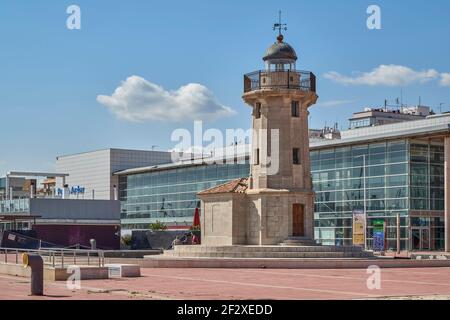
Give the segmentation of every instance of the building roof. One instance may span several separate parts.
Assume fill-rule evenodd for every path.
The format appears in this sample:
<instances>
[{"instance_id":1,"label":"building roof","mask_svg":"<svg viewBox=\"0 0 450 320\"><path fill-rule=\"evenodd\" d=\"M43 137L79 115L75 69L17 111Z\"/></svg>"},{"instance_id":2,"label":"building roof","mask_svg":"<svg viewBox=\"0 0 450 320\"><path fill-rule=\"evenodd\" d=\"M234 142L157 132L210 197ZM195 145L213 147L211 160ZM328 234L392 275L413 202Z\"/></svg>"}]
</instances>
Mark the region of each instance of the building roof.
<instances>
[{"instance_id":1,"label":"building roof","mask_svg":"<svg viewBox=\"0 0 450 320\"><path fill-rule=\"evenodd\" d=\"M216 157L204 157L194 158L193 160L189 159L181 160L177 162L172 162L164 164L141 167L118 171L113 173L115 175L123 175L136 174L157 171L172 169L185 168L198 166L202 166L208 164L224 164L233 162L236 160L241 161L249 158L250 154L246 151L238 154L233 158L220 156Z\"/></svg>"},{"instance_id":2,"label":"building roof","mask_svg":"<svg viewBox=\"0 0 450 320\"><path fill-rule=\"evenodd\" d=\"M248 178L239 178L241 179L236 179L226 183L203 191L198 193L198 195L222 194L225 193L244 193L247 191L248 187Z\"/></svg>"},{"instance_id":3,"label":"building roof","mask_svg":"<svg viewBox=\"0 0 450 320\"><path fill-rule=\"evenodd\" d=\"M360 128L341 132L341 139L310 139L310 146L311 150L318 150L323 148L343 146L355 144L366 143L373 141L391 139L399 139L411 137L434 136L450 133L450 114L442 114L427 117L427 118L414 121ZM217 159L218 163L224 163L224 157L211 158L199 158L192 160L185 160L172 163L135 168L114 172L114 175L125 175L189 167L198 166L214 163ZM249 158L250 152L238 153L237 159ZM250 150L251 146L246 149Z\"/></svg>"},{"instance_id":4,"label":"building roof","mask_svg":"<svg viewBox=\"0 0 450 320\"><path fill-rule=\"evenodd\" d=\"M44 172L40 172L24 171L9 171L11 172L7 172L7 176L12 177L67 177L70 175L66 173Z\"/></svg>"},{"instance_id":5,"label":"building roof","mask_svg":"<svg viewBox=\"0 0 450 320\"><path fill-rule=\"evenodd\" d=\"M295 50L288 44L284 42L277 42L267 49L265 56L263 58L264 61L271 60L292 60L296 61L298 59Z\"/></svg>"},{"instance_id":6,"label":"building roof","mask_svg":"<svg viewBox=\"0 0 450 320\"><path fill-rule=\"evenodd\" d=\"M363 118L372 117L382 118L403 119L414 119L412 120L418 119L418 120L426 118L426 115L414 114L412 114L397 112L388 111L388 112L380 110L376 109L378 110L370 110L359 112L355 112L349 120L351 121L354 120L359 120Z\"/></svg>"},{"instance_id":7,"label":"building roof","mask_svg":"<svg viewBox=\"0 0 450 320\"><path fill-rule=\"evenodd\" d=\"M443 115L431 116L425 119L383 125L356 129L341 132L341 139L330 140L326 140L318 142L314 142L310 143L310 148L313 150L330 147L348 145L361 143L365 143L373 141L391 139L399 139L411 137L434 136L450 133L450 115L442 114Z\"/></svg>"},{"instance_id":8,"label":"building roof","mask_svg":"<svg viewBox=\"0 0 450 320\"><path fill-rule=\"evenodd\" d=\"M172 153L168 151L150 150L129 149L123 148L103 148L105 149L100 149L81 152L77 153L60 155L57 156L56 159L71 157L101 152L116 152L114 151L123 152L137 153L140 152L146 153L161 154L165 154Z\"/></svg>"}]
</instances>

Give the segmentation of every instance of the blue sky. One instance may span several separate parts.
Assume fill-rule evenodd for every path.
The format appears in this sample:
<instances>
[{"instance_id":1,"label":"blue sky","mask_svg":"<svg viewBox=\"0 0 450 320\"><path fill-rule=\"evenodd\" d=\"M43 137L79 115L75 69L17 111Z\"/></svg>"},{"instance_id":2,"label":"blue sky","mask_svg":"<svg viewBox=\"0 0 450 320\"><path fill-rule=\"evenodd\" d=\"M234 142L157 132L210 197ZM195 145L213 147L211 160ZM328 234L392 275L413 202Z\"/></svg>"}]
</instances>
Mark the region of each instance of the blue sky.
<instances>
[{"instance_id":1,"label":"blue sky","mask_svg":"<svg viewBox=\"0 0 450 320\"><path fill-rule=\"evenodd\" d=\"M9 169L52 170L57 155L111 147L149 149L155 144L162 151L175 145L169 139L174 128L192 128L193 108L204 112L211 104L219 118L207 117L204 126L214 128L246 128L250 126L250 109L242 101L242 74L262 68L262 57L267 47L275 41L276 34L271 28L280 9L289 28L284 39L295 48L299 57L298 68L313 71L318 77L319 104L311 108L311 127L320 127L337 121L344 129L351 114L365 106L380 106L386 98L392 101L399 96L402 88L404 103L417 104L420 95L423 103L436 109L440 103L446 103L443 111L450 110L450 86L444 86L444 76L450 73L450 2L445 0L423 1L367 1L363 0L275 1L221 1L217 0L181 1L48 0L44 1L4 0L0 2L0 175ZM207 97L198 108L198 101L171 110L172 121L152 118L151 113L138 120L139 108L133 117L118 117L118 113L98 101L98 95L109 96L133 75L140 90L159 89L161 95L171 95L158 106L169 110L185 93L176 90L189 84L201 84L186 88ZM66 7L74 3L82 9L81 30L67 30L66 25ZM372 4L380 5L382 12L382 30L368 30L366 8ZM395 67L380 69L382 65ZM397 81L389 82L389 75Z\"/></svg>"}]
</instances>

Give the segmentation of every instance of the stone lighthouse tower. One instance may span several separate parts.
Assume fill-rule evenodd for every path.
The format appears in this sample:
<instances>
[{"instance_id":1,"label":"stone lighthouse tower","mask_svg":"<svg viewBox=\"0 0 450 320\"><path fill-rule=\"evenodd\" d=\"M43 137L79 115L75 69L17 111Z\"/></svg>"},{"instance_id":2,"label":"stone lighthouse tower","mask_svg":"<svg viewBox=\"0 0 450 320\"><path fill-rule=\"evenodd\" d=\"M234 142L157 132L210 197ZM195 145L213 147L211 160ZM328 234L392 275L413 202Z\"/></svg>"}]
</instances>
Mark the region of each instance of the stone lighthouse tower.
<instances>
[{"instance_id":1,"label":"stone lighthouse tower","mask_svg":"<svg viewBox=\"0 0 450 320\"><path fill-rule=\"evenodd\" d=\"M263 58L265 65L264 69L244 75L244 101L253 109L252 116L253 130L251 176L243 178L203 191L198 194L202 202L202 244L208 246L251 245L276 245L282 243L305 245L314 244L314 218L313 214L314 196L310 171L308 116L308 108L317 102L315 75L310 72L296 70L297 55L294 49L285 42L281 31L284 25L280 23L274 26L280 30L276 43L270 46Z\"/></svg>"},{"instance_id":2,"label":"stone lighthouse tower","mask_svg":"<svg viewBox=\"0 0 450 320\"><path fill-rule=\"evenodd\" d=\"M310 72L298 71L296 67L298 57L294 49L285 41L281 31L282 27L281 22L278 26L280 32L276 43L269 47L263 58L265 65L265 69L244 76L244 91L243 100L253 109L253 159L251 167L251 175L247 194L254 199L259 199L263 205L261 210L266 212L267 228L274 229L275 224L280 227L267 234L267 242L270 243L290 237L314 238L313 214L314 196L310 171L308 108L317 102L315 75Z\"/></svg>"}]
</instances>

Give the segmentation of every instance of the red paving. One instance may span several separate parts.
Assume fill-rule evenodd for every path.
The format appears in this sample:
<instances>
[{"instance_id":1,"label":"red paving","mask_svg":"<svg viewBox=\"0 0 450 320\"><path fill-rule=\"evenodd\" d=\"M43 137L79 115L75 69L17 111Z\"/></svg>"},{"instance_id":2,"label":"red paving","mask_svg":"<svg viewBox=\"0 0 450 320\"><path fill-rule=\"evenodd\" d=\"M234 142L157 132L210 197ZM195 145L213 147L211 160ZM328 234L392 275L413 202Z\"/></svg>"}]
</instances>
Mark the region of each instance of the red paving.
<instances>
[{"instance_id":1,"label":"red paving","mask_svg":"<svg viewBox=\"0 0 450 320\"><path fill-rule=\"evenodd\" d=\"M29 279L0 275L0 299L48 299L52 300L67 299L181 299L303 299L367 299L384 297L427 296L438 295L450 298L450 268L417 268L413 269L381 269L381 290L371 290L367 288L366 281L369 276L364 269L310 270L239 269L142 269L143 277L131 279L90 280L81 282L82 290L68 290L64 282L46 282L45 291L48 296L39 298L28 296L29 290Z\"/></svg>"}]
</instances>

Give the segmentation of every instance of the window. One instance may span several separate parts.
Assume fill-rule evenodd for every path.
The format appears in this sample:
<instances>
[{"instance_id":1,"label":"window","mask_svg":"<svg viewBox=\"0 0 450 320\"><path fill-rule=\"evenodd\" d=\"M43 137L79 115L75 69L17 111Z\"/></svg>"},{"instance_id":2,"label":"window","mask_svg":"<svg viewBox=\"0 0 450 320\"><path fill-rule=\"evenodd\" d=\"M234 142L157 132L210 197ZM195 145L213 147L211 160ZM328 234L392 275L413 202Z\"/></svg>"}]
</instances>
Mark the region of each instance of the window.
<instances>
[{"instance_id":1,"label":"window","mask_svg":"<svg viewBox=\"0 0 450 320\"><path fill-rule=\"evenodd\" d=\"M256 119L259 119L261 116L261 103L256 103L255 108L254 114Z\"/></svg>"},{"instance_id":2,"label":"window","mask_svg":"<svg viewBox=\"0 0 450 320\"><path fill-rule=\"evenodd\" d=\"M292 101L291 105L291 109L292 117L299 117L299 102L297 101Z\"/></svg>"},{"instance_id":3,"label":"window","mask_svg":"<svg viewBox=\"0 0 450 320\"><path fill-rule=\"evenodd\" d=\"M300 149L298 148L294 148L293 151L293 164L295 165L299 165L300 163Z\"/></svg>"},{"instance_id":4,"label":"window","mask_svg":"<svg viewBox=\"0 0 450 320\"><path fill-rule=\"evenodd\" d=\"M260 163L260 149L258 149L260 148L256 149L256 153L255 157L256 155L255 161L255 165L259 165Z\"/></svg>"}]
</instances>

